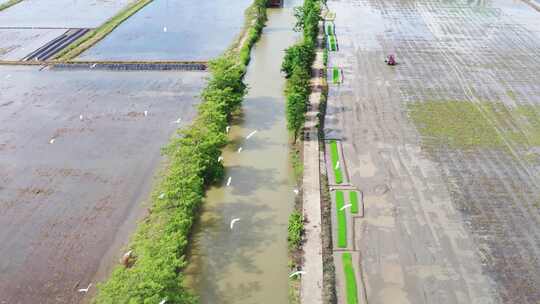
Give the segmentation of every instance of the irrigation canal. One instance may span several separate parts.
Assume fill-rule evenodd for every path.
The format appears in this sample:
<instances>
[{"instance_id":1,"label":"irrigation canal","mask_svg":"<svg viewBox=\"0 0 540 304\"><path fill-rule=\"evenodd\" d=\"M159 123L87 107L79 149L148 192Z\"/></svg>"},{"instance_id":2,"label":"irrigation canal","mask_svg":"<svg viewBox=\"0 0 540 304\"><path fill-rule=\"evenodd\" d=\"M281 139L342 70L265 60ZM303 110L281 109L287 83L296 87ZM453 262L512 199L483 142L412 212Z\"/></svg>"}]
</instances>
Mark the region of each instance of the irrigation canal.
<instances>
[{"instance_id":1,"label":"irrigation canal","mask_svg":"<svg viewBox=\"0 0 540 304\"><path fill-rule=\"evenodd\" d=\"M230 130L231 143L223 153L224 162L227 169L223 185L209 189L203 208L201 218L195 229L187 274L189 283L200 297L200 303L288 303L288 292L287 222L295 200L293 171L290 165L288 141L285 117L285 100L283 94L284 80L280 68L285 49L296 41L298 34L292 31L295 21L292 7L300 3L289 3L283 8L267 10L269 19L260 40L252 51L252 58L245 80L251 89L244 102L241 116ZM231 230L230 222L234 217L240 219ZM227 185L230 176L230 186Z\"/></svg>"}]
</instances>

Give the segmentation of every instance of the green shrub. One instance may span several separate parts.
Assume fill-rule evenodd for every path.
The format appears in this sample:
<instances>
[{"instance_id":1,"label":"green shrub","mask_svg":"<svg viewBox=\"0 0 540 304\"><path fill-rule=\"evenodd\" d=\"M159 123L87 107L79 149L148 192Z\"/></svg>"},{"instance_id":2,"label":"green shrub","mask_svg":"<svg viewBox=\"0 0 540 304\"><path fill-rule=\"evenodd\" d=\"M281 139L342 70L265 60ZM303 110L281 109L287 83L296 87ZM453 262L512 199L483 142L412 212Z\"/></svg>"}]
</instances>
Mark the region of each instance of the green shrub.
<instances>
[{"instance_id":1,"label":"green shrub","mask_svg":"<svg viewBox=\"0 0 540 304\"><path fill-rule=\"evenodd\" d=\"M301 245L302 237L304 231L303 222L303 217L301 213L297 211L293 211L289 217L288 230L288 242L289 250L293 251L299 249Z\"/></svg>"}]
</instances>

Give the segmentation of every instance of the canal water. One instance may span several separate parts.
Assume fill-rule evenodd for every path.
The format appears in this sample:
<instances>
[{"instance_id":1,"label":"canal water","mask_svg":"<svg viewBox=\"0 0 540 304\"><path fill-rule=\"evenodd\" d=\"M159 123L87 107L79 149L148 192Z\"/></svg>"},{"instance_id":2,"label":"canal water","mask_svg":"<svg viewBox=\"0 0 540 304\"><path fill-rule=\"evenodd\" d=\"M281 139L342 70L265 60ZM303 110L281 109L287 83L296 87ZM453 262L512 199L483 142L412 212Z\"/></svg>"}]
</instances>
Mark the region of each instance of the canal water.
<instances>
[{"instance_id":1,"label":"canal water","mask_svg":"<svg viewBox=\"0 0 540 304\"><path fill-rule=\"evenodd\" d=\"M187 275L189 284L200 298L202 304L288 303L287 228L288 217L293 208L295 196L294 191L295 185L290 160L285 116L284 81L280 68L285 49L298 39L299 34L292 31L295 21L292 8L299 3L287 3L284 8L267 10L269 19L260 40L252 51L252 58L245 80L250 89L242 109L242 115L230 130L231 143L223 153L226 175L223 185L208 190L201 218L195 229ZM240 218L231 231L229 222L234 218ZM226 185L230 176L230 186Z\"/></svg>"}]
</instances>

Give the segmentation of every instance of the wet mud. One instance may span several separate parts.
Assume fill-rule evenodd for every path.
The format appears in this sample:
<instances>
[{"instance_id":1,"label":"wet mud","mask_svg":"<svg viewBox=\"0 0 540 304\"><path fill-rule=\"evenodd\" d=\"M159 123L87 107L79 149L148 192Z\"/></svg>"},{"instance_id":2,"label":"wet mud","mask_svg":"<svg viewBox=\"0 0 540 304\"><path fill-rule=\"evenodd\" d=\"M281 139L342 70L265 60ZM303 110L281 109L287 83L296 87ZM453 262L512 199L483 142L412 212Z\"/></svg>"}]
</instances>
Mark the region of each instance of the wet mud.
<instances>
[{"instance_id":1,"label":"wet mud","mask_svg":"<svg viewBox=\"0 0 540 304\"><path fill-rule=\"evenodd\" d=\"M90 296L77 292L77 288L85 288L89 284L105 278L122 253L121 248L127 241L137 219L144 215L145 202L156 172L161 161L160 150L176 128L189 122L196 113L197 96L204 85L207 74L203 72L149 72L58 71L40 70L36 67L1 67L0 72L0 187L0 268L0 303L77 303Z\"/></svg>"},{"instance_id":2,"label":"wet mud","mask_svg":"<svg viewBox=\"0 0 540 304\"><path fill-rule=\"evenodd\" d=\"M365 217L356 228L356 239L369 303L537 303L540 299L539 286L540 221L538 166L534 156L538 147L520 145L499 131L501 146L459 148L443 145L420 132L426 125L420 122L415 125L409 116L409 105L431 102L467 102L480 106L486 103L501 103L509 109L524 105L535 110L540 95L539 62L529 60L540 46L540 25L537 12L522 2L422 1L374 1L329 1L329 8L336 13L336 35L341 47L338 53L331 53L329 65L343 68L343 84L331 86L325 132L329 137L342 139L350 182L365 192ZM508 128L519 131L523 117L494 115L486 118L495 131ZM396 54L399 65L390 68L384 64L385 55Z\"/></svg>"}]
</instances>

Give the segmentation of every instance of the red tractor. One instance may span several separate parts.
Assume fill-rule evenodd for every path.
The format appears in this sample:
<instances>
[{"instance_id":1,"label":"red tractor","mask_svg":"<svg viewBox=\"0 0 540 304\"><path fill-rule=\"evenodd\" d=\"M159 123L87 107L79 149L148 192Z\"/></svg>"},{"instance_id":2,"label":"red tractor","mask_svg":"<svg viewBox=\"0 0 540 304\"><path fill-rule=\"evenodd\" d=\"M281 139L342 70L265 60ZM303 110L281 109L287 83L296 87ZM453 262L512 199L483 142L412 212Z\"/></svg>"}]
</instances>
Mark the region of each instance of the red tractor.
<instances>
[{"instance_id":1,"label":"red tractor","mask_svg":"<svg viewBox=\"0 0 540 304\"><path fill-rule=\"evenodd\" d=\"M388 64L387 65L393 66L397 64L396 60L395 62L395 56L393 54L389 54L391 55L388 55L386 60L384 61Z\"/></svg>"}]
</instances>

